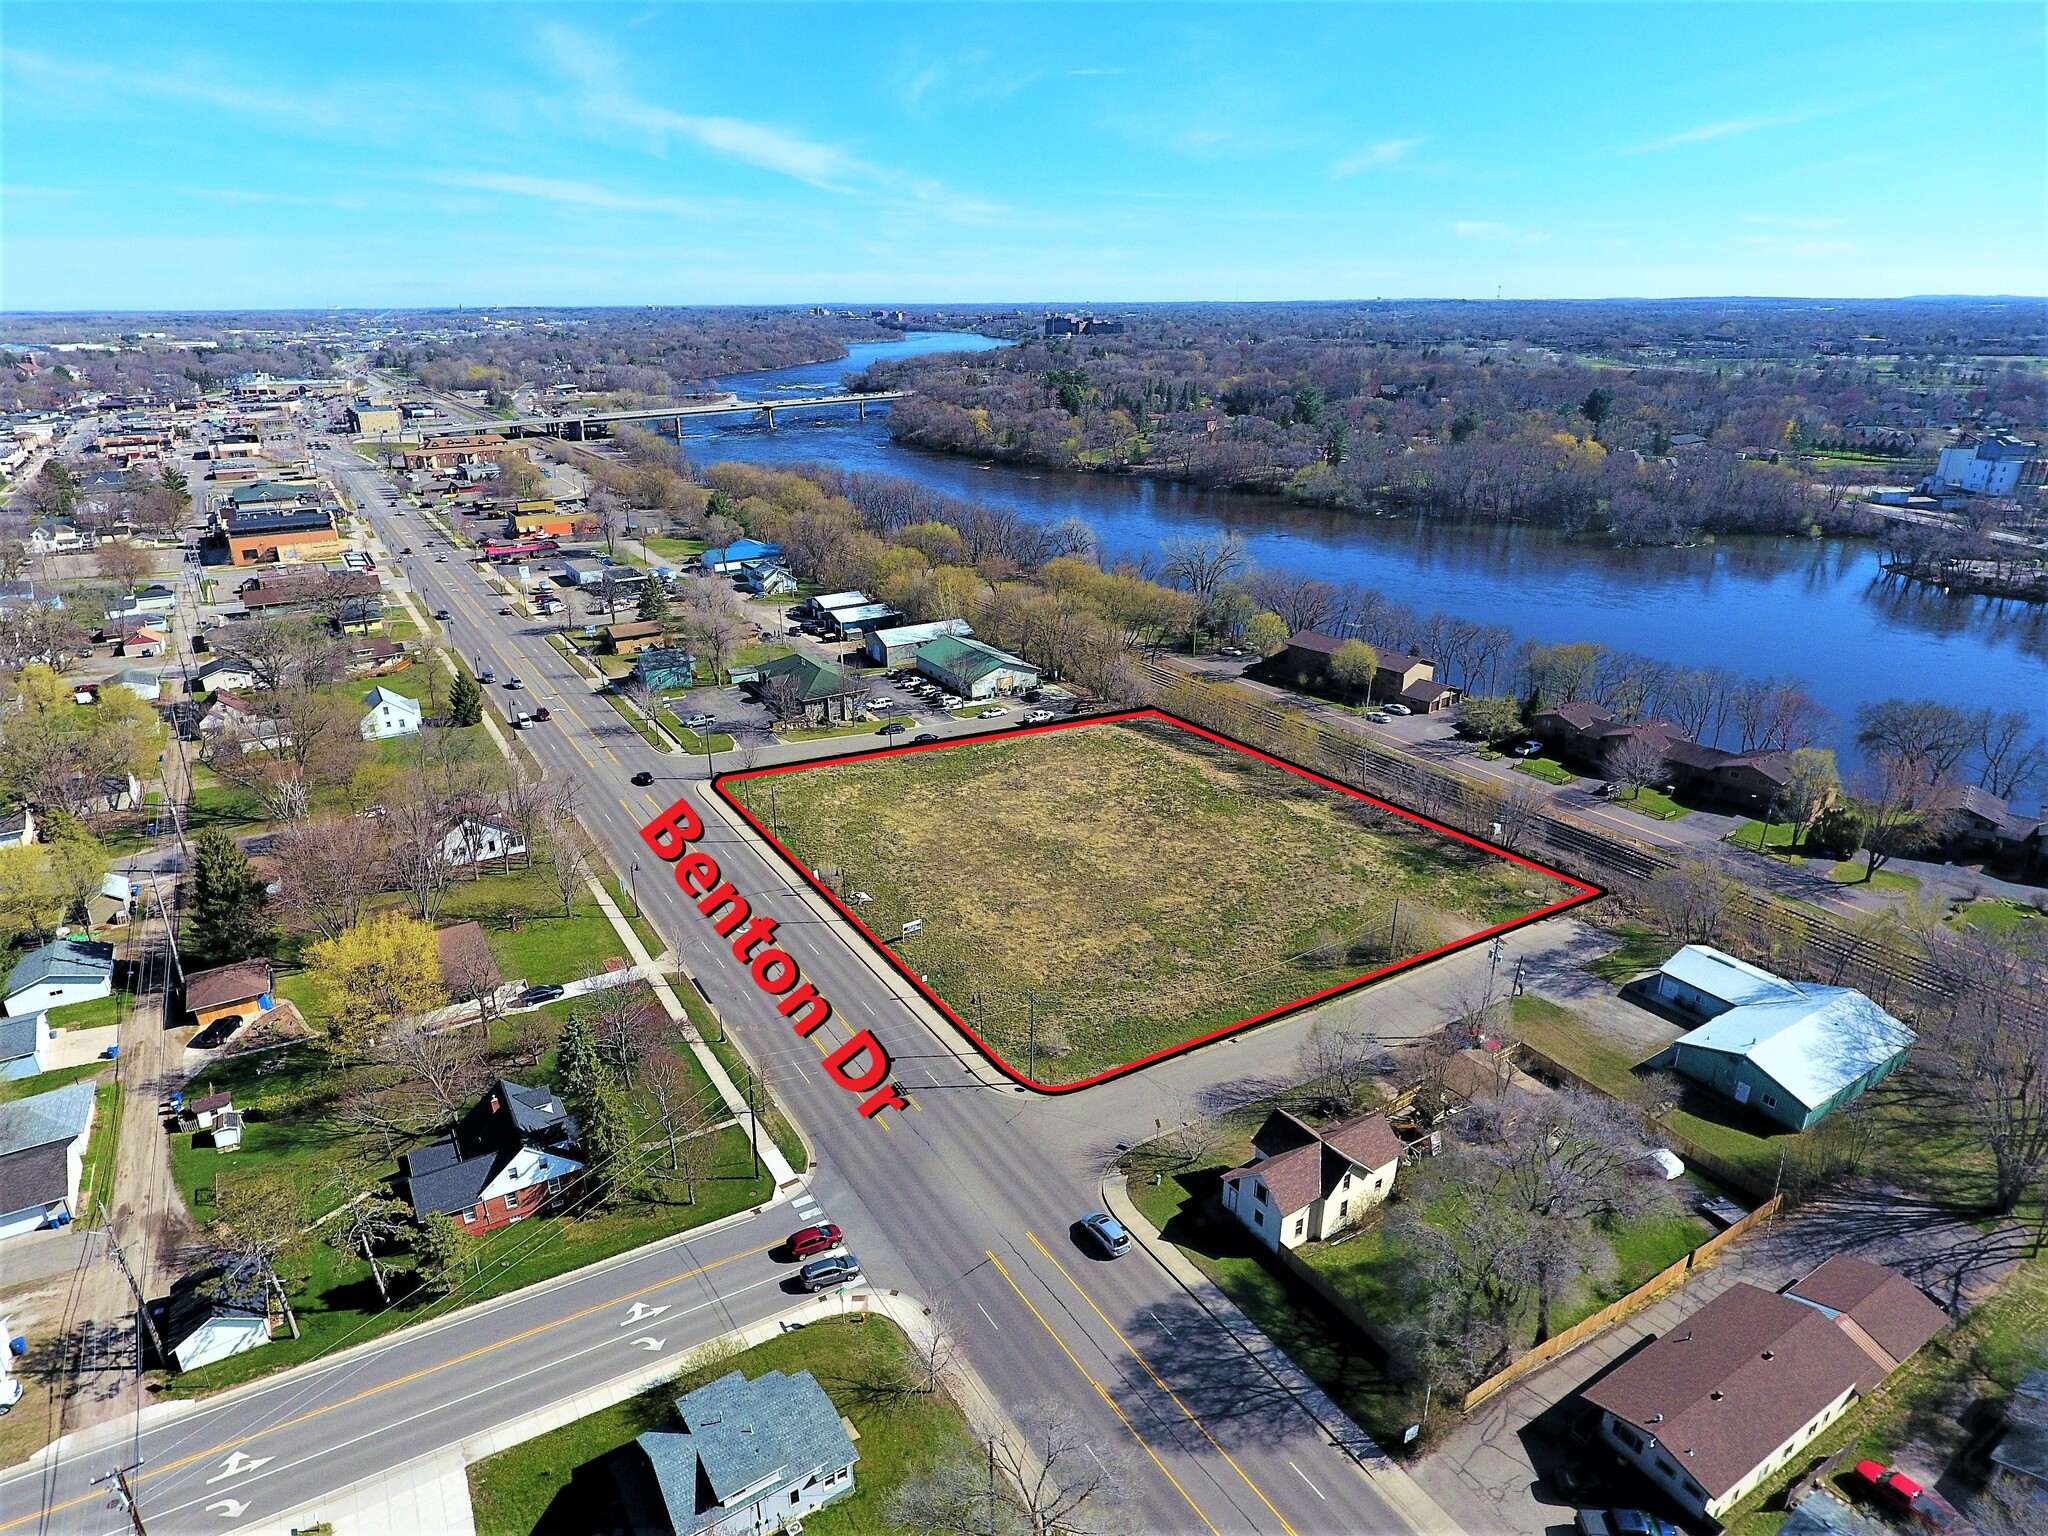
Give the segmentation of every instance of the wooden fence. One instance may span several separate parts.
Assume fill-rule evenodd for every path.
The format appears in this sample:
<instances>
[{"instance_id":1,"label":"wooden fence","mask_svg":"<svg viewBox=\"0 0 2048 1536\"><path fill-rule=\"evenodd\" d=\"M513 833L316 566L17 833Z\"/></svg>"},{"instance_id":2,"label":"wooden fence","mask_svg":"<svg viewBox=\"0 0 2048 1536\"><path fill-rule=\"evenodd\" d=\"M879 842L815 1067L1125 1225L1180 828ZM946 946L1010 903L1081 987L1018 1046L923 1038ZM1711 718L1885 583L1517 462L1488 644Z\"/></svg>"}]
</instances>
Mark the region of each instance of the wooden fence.
<instances>
[{"instance_id":1,"label":"wooden fence","mask_svg":"<svg viewBox=\"0 0 2048 1536\"><path fill-rule=\"evenodd\" d=\"M1291 1249L1281 1245L1275 1251L1283 1267L1314 1292L1349 1323L1383 1349L1391 1351L1392 1342L1384 1327L1366 1314L1351 1300L1340 1292L1329 1279Z\"/></svg>"},{"instance_id":2,"label":"wooden fence","mask_svg":"<svg viewBox=\"0 0 2048 1536\"><path fill-rule=\"evenodd\" d=\"M1783 1202L1776 1196L1631 1292L1572 1327L1532 1348L1502 1371L1474 1386L1460 1404L1467 1412L1501 1390L1659 1300L1684 1283L1691 1276L1712 1265L1723 1250L1775 1215Z\"/></svg>"}]
</instances>

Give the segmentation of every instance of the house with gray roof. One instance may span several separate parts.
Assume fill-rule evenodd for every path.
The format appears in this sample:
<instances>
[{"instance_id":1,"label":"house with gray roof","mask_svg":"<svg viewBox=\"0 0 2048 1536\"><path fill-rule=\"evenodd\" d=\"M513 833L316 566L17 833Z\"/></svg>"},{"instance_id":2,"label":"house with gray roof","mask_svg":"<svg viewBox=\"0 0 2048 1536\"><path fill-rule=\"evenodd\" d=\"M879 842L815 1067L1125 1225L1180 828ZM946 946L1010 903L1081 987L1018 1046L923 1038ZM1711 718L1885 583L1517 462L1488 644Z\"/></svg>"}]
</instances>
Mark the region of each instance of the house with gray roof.
<instances>
[{"instance_id":1,"label":"house with gray roof","mask_svg":"<svg viewBox=\"0 0 2048 1536\"><path fill-rule=\"evenodd\" d=\"M77 1003L111 996L116 959L112 944L60 938L28 951L14 966L5 983L5 1005L0 1011L9 1017L44 1011Z\"/></svg>"},{"instance_id":2,"label":"house with gray roof","mask_svg":"<svg viewBox=\"0 0 2048 1536\"><path fill-rule=\"evenodd\" d=\"M751 1536L789 1529L820 1508L852 1493L858 1452L838 1410L810 1372L767 1372L750 1380L737 1370L677 1400L678 1425L644 1433L612 1461L612 1474L635 1536Z\"/></svg>"},{"instance_id":3,"label":"house with gray roof","mask_svg":"<svg viewBox=\"0 0 2048 1536\"><path fill-rule=\"evenodd\" d=\"M91 1082L83 1082L0 1105L0 1239L67 1222L76 1214L85 1152L93 1121L96 1089Z\"/></svg>"},{"instance_id":4,"label":"house with gray roof","mask_svg":"<svg viewBox=\"0 0 2048 1536\"><path fill-rule=\"evenodd\" d=\"M166 1360L162 1362L184 1372L268 1343L272 1337L271 1288L261 1261L251 1257L211 1266L180 1278L165 1299L150 1304L149 1310Z\"/></svg>"},{"instance_id":5,"label":"house with gray roof","mask_svg":"<svg viewBox=\"0 0 2048 1536\"><path fill-rule=\"evenodd\" d=\"M46 1070L47 1052L53 1038L45 1014L40 1012L0 1018L0 1079L17 1080L37 1075Z\"/></svg>"},{"instance_id":6,"label":"house with gray roof","mask_svg":"<svg viewBox=\"0 0 2048 1536\"><path fill-rule=\"evenodd\" d=\"M872 664L894 668L912 665L919 647L943 636L970 637L972 628L965 619L953 618L911 625L871 630L866 634L864 645L867 658Z\"/></svg>"},{"instance_id":7,"label":"house with gray roof","mask_svg":"<svg viewBox=\"0 0 2048 1536\"><path fill-rule=\"evenodd\" d=\"M563 1195L583 1171L576 1121L549 1086L527 1087L501 1079L458 1125L454 1133L402 1157L398 1189L420 1220L435 1214L457 1217L467 1231L484 1232L536 1214Z\"/></svg>"},{"instance_id":8,"label":"house with gray roof","mask_svg":"<svg viewBox=\"0 0 2048 1536\"><path fill-rule=\"evenodd\" d=\"M1918 1038L1907 1026L1859 992L1844 987L1792 982L1705 945L1688 945L1671 957L1647 985L1648 995L1672 1011L1703 1022L1673 1044L1669 1064L1680 1073L1765 1117L1796 1130L1806 1129L1894 1072Z\"/></svg>"}]
</instances>

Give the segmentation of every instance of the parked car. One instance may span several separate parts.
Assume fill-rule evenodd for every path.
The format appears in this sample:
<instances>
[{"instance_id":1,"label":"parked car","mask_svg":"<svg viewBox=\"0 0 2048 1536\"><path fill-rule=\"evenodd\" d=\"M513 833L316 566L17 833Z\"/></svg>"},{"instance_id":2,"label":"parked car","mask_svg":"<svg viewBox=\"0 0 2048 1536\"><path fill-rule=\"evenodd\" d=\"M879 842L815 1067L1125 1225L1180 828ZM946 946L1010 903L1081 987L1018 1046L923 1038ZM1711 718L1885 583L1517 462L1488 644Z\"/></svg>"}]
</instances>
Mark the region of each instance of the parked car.
<instances>
[{"instance_id":1,"label":"parked car","mask_svg":"<svg viewBox=\"0 0 2048 1536\"><path fill-rule=\"evenodd\" d=\"M1382 724L1390 723L1391 717L1385 711L1375 710L1369 712L1366 717L1371 723Z\"/></svg>"},{"instance_id":2,"label":"parked car","mask_svg":"<svg viewBox=\"0 0 2048 1536\"><path fill-rule=\"evenodd\" d=\"M698 712L687 717L683 722L686 726L694 731L706 730L715 724L715 718L708 713Z\"/></svg>"},{"instance_id":3,"label":"parked car","mask_svg":"<svg viewBox=\"0 0 2048 1536\"><path fill-rule=\"evenodd\" d=\"M861 1279L863 1274L858 1258L848 1253L820 1258L805 1264L799 1272L802 1285L806 1290L817 1292Z\"/></svg>"},{"instance_id":4,"label":"parked car","mask_svg":"<svg viewBox=\"0 0 2048 1536\"><path fill-rule=\"evenodd\" d=\"M633 774L630 782L637 787L646 787L652 785L654 778L653 773L644 769Z\"/></svg>"},{"instance_id":5,"label":"parked car","mask_svg":"<svg viewBox=\"0 0 2048 1536\"><path fill-rule=\"evenodd\" d=\"M1925 1529L1941 1533L1963 1532L1967 1527L1960 1514L1944 1500L1909 1475L1872 1460L1861 1460L1852 1470L1849 1481L1858 1492Z\"/></svg>"},{"instance_id":6,"label":"parked car","mask_svg":"<svg viewBox=\"0 0 2048 1536\"><path fill-rule=\"evenodd\" d=\"M555 1001L565 995L565 987L558 984L543 984L530 987L518 995L515 1005L523 1007L535 1006Z\"/></svg>"},{"instance_id":7,"label":"parked car","mask_svg":"<svg viewBox=\"0 0 2048 1536\"><path fill-rule=\"evenodd\" d=\"M1626 1508L1609 1510L1581 1510L1576 1520L1580 1536L1684 1536L1679 1528L1671 1522L1640 1510Z\"/></svg>"},{"instance_id":8,"label":"parked car","mask_svg":"<svg viewBox=\"0 0 2048 1536\"><path fill-rule=\"evenodd\" d=\"M787 1242L792 1257L807 1261L840 1245L842 1237L841 1229L835 1224L825 1223L804 1228L792 1233Z\"/></svg>"},{"instance_id":9,"label":"parked car","mask_svg":"<svg viewBox=\"0 0 2048 1536\"><path fill-rule=\"evenodd\" d=\"M1080 1227L1101 1251L1105 1258L1114 1259L1129 1251L1132 1241L1130 1234L1115 1218L1104 1212L1094 1212L1081 1219Z\"/></svg>"},{"instance_id":10,"label":"parked car","mask_svg":"<svg viewBox=\"0 0 2048 1536\"><path fill-rule=\"evenodd\" d=\"M1511 748L1511 755L1521 758L1533 758L1540 755L1543 749L1541 742L1533 740L1525 740Z\"/></svg>"},{"instance_id":11,"label":"parked car","mask_svg":"<svg viewBox=\"0 0 2048 1536\"><path fill-rule=\"evenodd\" d=\"M1383 706L1385 713L1392 716L1405 717L1413 713L1411 707L1398 703L1390 703Z\"/></svg>"}]
</instances>

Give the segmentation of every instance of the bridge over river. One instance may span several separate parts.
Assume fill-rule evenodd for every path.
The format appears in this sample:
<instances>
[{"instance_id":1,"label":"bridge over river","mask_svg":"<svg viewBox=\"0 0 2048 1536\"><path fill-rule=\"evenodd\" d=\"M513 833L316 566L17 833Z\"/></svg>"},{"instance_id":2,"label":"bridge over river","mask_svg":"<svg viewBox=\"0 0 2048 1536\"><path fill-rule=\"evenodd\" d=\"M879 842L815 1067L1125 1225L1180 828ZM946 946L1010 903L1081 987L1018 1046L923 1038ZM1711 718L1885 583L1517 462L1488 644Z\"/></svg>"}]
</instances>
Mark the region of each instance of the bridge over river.
<instances>
[{"instance_id":1,"label":"bridge over river","mask_svg":"<svg viewBox=\"0 0 2048 1536\"><path fill-rule=\"evenodd\" d=\"M744 400L734 397L647 407L571 414L535 415L499 420L470 420L418 424L412 429L423 439L488 430L512 437L542 435L577 441L608 434L619 424L643 422L673 422L678 437L685 417L752 413L773 429L777 414L830 406L854 405L863 420L870 405L885 404L910 397L910 391L876 391L798 396L780 401Z\"/></svg>"}]
</instances>

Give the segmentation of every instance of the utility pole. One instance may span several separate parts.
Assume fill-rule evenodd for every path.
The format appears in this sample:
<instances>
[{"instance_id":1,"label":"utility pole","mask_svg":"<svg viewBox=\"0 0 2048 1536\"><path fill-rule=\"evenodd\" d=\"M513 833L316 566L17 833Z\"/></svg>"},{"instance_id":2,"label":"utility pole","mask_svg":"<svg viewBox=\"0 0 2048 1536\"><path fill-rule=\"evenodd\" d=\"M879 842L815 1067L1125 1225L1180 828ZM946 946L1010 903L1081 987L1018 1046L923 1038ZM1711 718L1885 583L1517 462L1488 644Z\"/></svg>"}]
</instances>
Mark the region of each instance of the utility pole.
<instances>
[{"instance_id":1,"label":"utility pole","mask_svg":"<svg viewBox=\"0 0 2048 1536\"><path fill-rule=\"evenodd\" d=\"M92 1481L96 1484L110 1481L115 1485L116 1495L109 1503L109 1507L119 1507L128 1517L134 1536L148 1536L147 1528L136 1504L135 1497L128 1479L130 1473L139 1469L143 1463L139 1461L129 1466L120 1468Z\"/></svg>"},{"instance_id":2,"label":"utility pole","mask_svg":"<svg viewBox=\"0 0 2048 1536\"><path fill-rule=\"evenodd\" d=\"M110 1228L107 1233L109 1250L127 1282L135 1299L138 1311L159 1361L168 1363L169 1359L147 1304L147 1300L125 1256L125 1252L113 1239L113 1235Z\"/></svg>"},{"instance_id":3,"label":"utility pole","mask_svg":"<svg viewBox=\"0 0 2048 1536\"><path fill-rule=\"evenodd\" d=\"M1029 1062L1027 1076L1036 1081L1036 1039L1035 1016L1035 992L1027 991L1028 1018L1027 1027Z\"/></svg>"},{"instance_id":4,"label":"utility pole","mask_svg":"<svg viewBox=\"0 0 2048 1536\"><path fill-rule=\"evenodd\" d=\"M761 1174L761 1162L759 1144L759 1129L755 1095L756 1075L750 1063L747 1072L747 1102L749 1117L750 1144L753 1158L753 1175L757 1180Z\"/></svg>"}]
</instances>

